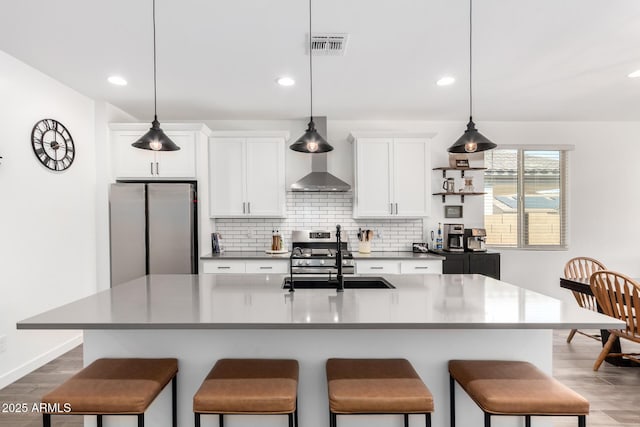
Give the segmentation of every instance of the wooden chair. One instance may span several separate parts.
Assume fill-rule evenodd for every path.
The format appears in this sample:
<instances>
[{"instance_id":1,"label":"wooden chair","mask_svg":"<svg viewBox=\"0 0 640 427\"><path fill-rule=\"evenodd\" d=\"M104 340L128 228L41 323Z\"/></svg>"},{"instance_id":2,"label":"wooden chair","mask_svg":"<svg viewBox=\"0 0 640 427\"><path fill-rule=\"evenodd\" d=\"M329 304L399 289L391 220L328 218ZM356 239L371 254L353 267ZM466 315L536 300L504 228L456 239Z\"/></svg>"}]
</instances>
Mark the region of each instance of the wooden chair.
<instances>
[{"instance_id":1,"label":"wooden chair","mask_svg":"<svg viewBox=\"0 0 640 427\"><path fill-rule=\"evenodd\" d=\"M597 271L606 270L606 268L602 263L595 259L587 257L576 257L571 259L565 264L564 273L565 278L570 279L583 279L588 281L592 274ZM572 292L579 306L590 310L597 311L597 304L594 296L575 291ZM600 335L593 335L582 332L576 329L572 329L567 338L567 343L571 342L576 332L593 339L601 341Z\"/></svg>"},{"instance_id":2,"label":"wooden chair","mask_svg":"<svg viewBox=\"0 0 640 427\"><path fill-rule=\"evenodd\" d=\"M639 364L640 360L637 353L608 353L617 337L624 338L640 344L640 327L638 317L640 313L640 284L625 275L611 271L603 270L594 273L590 279L590 286L603 313L626 322L626 330L610 330L610 335L593 367L594 372L598 370L606 356L625 357Z\"/></svg>"}]
</instances>

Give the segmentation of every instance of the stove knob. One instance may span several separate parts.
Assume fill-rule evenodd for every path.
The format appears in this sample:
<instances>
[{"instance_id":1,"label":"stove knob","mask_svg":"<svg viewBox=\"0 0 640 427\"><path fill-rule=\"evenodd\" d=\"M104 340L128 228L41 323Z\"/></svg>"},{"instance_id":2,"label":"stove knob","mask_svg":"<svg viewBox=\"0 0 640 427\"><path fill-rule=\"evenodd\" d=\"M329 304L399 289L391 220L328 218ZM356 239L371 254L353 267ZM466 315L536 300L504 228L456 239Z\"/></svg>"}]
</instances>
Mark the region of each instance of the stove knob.
<instances>
[{"instance_id":1,"label":"stove knob","mask_svg":"<svg viewBox=\"0 0 640 427\"><path fill-rule=\"evenodd\" d=\"M347 260L343 260L342 263L343 265L347 265Z\"/></svg>"},{"instance_id":2,"label":"stove knob","mask_svg":"<svg viewBox=\"0 0 640 427\"><path fill-rule=\"evenodd\" d=\"M325 260L320 260L320 264L323 265L325 264Z\"/></svg>"},{"instance_id":3,"label":"stove knob","mask_svg":"<svg viewBox=\"0 0 640 427\"><path fill-rule=\"evenodd\" d=\"M308 266L311 264L310 260L306 260L305 264Z\"/></svg>"}]
</instances>

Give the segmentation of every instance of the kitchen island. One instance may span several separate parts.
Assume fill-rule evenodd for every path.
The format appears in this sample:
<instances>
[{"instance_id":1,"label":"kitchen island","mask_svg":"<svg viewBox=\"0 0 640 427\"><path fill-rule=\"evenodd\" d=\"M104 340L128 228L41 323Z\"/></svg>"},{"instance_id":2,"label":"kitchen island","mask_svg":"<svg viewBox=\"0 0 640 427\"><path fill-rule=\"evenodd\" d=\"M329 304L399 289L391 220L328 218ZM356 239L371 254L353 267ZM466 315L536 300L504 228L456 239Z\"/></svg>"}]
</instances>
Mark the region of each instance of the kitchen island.
<instances>
[{"instance_id":1,"label":"kitchen island","mask_svg":"<svg viewBox=\"0 0 640 427\"><path fill-rule=\"evenodd\" d=\"M299 359L300 365L299 409L301 427L319 427L329 424L324 363L329 357L403 357L409 359L434 395L436 410L433 417L433 426L448 426L448 384L447 361L454 358L482 358L527 360L551 373L552 329L595 329L620 327L622 322L501 281L478 275L384 275L396 288L346 290L343 294L330 289L300 290L290 293L282 289L283 275L158 275L146 276L17 323L19 329L84 329L84 364L101 357L175 357L179 358L178 413L180 426L193 426L192 396L216 359L227 357L270 357ZM458 393L458 422L460 426L481 425L482 413L462 393ZM341 418L340 426L401 426L401 417L385 416L373 417L362 416ZM150 408L147 417L151 426L170 426L168 414L170 396L165 390ZM127 417L107 417L105 427L135 425L135 420ZM256 425L256 418L252 416L229 417L231 427ZM266 426L286 425L285 417L262 417L258 424ZM519 426L522 420L499 416L495 426ZM217 420L205 418L203 425L217 425ZM550 425L548 420L536 419L536 426ZM89 416L85 425L96 425ZM412 423L422 423L417 417Z\"/></svg>"}]
</instances>

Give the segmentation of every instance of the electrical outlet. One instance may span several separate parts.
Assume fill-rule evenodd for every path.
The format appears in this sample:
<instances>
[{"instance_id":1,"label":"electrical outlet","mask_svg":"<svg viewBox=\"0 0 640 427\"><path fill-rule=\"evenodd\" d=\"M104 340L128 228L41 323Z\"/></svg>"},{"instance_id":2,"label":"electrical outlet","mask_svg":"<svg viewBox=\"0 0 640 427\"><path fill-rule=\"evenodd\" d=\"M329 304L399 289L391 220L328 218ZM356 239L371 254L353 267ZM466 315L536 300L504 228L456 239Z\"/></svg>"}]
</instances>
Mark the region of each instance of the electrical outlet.
<instances>
[{"instance_id":1,"label":"electrical outlet","mask_svg":"<svg viewBox=\"0 0 640 427\"><path fill-rule=\"evenodd\" d=\"M2 353L6 351L7 349L7 339L6 335L2 335L1 337L0 335L0 353Z\"/></svg>"}]
</instances>

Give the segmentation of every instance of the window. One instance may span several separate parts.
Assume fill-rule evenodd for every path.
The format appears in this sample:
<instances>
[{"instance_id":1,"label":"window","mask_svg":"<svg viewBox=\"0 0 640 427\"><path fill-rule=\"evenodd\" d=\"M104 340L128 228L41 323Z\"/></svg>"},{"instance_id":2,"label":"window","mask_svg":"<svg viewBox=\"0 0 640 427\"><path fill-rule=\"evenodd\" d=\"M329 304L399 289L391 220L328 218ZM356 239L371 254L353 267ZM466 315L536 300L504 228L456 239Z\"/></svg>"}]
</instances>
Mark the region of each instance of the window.
<instances>
[{"instance_id":1,"label":"window","mask_svg":"<svg viewBox=\"0 0 640 427\"><path fill-rule=\"evenodd\" d=\"M555 148L501 148L485 152L485 163L486 169L484 182L486 195L484 209L487 234L487 244L497 246L536 249L559 249L566 248L566 200L567 150Z\"/></svg>"}]
</instances>

